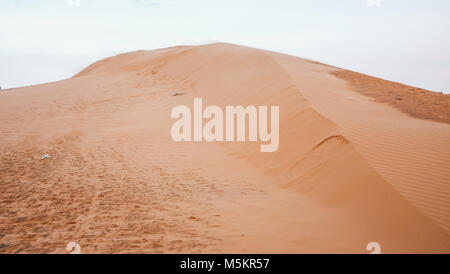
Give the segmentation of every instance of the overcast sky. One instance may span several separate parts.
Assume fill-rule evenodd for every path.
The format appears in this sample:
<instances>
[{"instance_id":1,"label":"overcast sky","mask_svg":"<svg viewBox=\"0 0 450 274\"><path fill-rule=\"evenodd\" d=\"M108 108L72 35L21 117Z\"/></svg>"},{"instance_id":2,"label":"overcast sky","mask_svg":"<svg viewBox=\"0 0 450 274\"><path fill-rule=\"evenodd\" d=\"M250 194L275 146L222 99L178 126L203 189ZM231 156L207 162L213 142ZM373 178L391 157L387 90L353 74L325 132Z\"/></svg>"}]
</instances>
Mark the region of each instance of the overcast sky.
<instances>
[{"instance_id":1,"label":"overcast sky","mask_svg":"<svg viewBox=\"0 0 450 274\"><path fill-rule=\"evenodd\" d=\"M450 1L446 0L294 0L290 1L276 0L269 1L261 0L107 0L0 0L0 85L4 88L23 86L69 78L94 61L114 54L142 49L152 49L183 44L198 44L216 41L234 43L286 53L428 89L450 93Z\"/></svg>"}]
</instances>

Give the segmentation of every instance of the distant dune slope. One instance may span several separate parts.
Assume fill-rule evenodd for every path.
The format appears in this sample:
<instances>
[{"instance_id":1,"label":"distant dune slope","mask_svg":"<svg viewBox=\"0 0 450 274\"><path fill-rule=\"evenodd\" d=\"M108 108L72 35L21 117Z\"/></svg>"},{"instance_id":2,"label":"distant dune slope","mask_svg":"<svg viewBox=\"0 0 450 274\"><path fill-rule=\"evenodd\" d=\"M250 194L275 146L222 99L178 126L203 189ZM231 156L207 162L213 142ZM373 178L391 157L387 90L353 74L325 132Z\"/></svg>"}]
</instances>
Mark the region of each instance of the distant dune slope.
<instances>
[{"instance_id":1,"label":"distant dune slope","mask_svg":"<svg viewBox=\"0 0 450 274\"><path fill-rule=\"evenodd\" d=\"M101 194L81 214L89 225L100 208L106 216L113 214L107 206L115 196L115 207L120 208L120 194L135 198L135 190L145 196L146 187L160 186L159 192L168 194L138 207L155 208L171 208L180 200L184 204L160 214L169 220L159 222L155 234L164 236L153 246L142 247L140 242L135 245L147 252L202 252L212 250L218 252L364 252L367 242L380 241L385 252L450 252L450 168L450 125L411 117L386 104L380 103L355 91L343 80L332 75L340 70L291 56L228 44L213 44L194 47L176 47L152 51L139 51L108 58L91 65L71 79L51 84L9 91L0 96L0 121L3 125L1 142L2 151L21 150L18 139L44 153L45 144L55 142L67 150L80 153L82 167L70 168L70 163L58 158L65 169L50 169L63 183L66 173L93 167L78 180L82 186L86 181ZM280 105L280 149L275 153L261 153L257 143L176 144L170 139L171 107L182 104L191 106L194 97L202 97L204 105ZM121 248L108 242L108 238L129 239L134 237L113 226L112 231L100 237L104 243L91 252L102 251L119 252ZM3 176L2 187L12 194L17 167L11 163L1 170ZM14 218L3 211L1 216L8 226L2 228L20 236L20 231L13 228ZM377 97L375 88L390 89L381 80L375 85L367 84L371 96ZM133 208L129 205L116 214L119 221L131 216ZM112 169L117 176L125 177L119 183L122 194L114 191ZM189 233L182 237L175 233L187 223L195 222ZM96 228L74 227L79 236L98 232ZM0 201L5 208L15 208L5 193ZM29 180L45 175L25 173L23 177ZM58 137L68 135L70 140L58 143ZM76 195L87 195L88 190L80 188ZM183 91L183 96L172 96L174 91ZM433 110L433 117L438 117L439 108ZM90 173L96 173L99 178L92 180ZM133 187L129 185L137 181L143 183ZM174 229L163 230L169 223ZM210 237L207 245L202 235ZM107 182L106 190L98 186ZM104 197L103 191L113 191ZM119 164L110 162L116 157ZM124 244L123 249L133 250Z\"/></svg>"},{"instance_id":2,"label":"distant dune slope","mask_svg":"<svg viewBox=\"0 0 450 274\"><path fill-rule=\"evenodd\" d=\"M336 70L329 72L337 77L348 81L355 90L363 94L375 98L378 102L387 103L412 116L422 119L426 119L450 124L450 95L448 94L434 92L418 88L411 87L406 85L377 78L354 72L342 70Z\"/></svg>"}]
</instances>

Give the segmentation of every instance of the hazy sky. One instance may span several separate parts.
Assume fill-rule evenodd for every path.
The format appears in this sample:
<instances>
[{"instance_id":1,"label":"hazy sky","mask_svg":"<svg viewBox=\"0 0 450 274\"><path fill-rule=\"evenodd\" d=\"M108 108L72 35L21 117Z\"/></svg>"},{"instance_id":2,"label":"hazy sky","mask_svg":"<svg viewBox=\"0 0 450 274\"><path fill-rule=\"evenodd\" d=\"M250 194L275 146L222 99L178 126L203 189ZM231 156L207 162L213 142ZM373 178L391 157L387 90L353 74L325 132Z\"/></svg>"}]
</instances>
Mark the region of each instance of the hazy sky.
<instances>
[{"instance_id":1,"label":"hazy sky","mask_svg":"<svg viewBox=\"0 0 450 274\"><path fill-rule=\"evenodd\" d=\"M41 83L70 77L94 61L114 54L141 49L152 49L182 44L197 44L215 41L229 42L291 54L337 66L428 89L450 93L450 0L294 0L290 1L238 0L115 0L0 0L0 86L8 88Z\"/></svg>"}]
</instances>

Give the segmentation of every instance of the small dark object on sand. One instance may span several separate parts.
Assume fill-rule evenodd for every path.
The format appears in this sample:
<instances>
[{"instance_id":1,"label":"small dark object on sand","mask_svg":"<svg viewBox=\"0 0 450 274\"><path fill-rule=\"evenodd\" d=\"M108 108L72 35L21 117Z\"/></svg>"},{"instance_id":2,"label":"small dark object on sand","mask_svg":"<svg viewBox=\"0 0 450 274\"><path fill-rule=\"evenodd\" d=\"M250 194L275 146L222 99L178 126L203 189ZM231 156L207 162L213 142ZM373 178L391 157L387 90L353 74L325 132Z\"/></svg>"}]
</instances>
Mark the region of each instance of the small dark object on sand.
<instances>
[{"instance_id":1,"label":"small dark object on sand","mask_svg":"<svg viewBox=\"0 0 450 274\"><path fill-rule=\"evenodd\" d=\"M174 96L181 96L185 94L182 92L177 92L173 94L172 96L176 97Z\"/></svg>"}]
</instances>

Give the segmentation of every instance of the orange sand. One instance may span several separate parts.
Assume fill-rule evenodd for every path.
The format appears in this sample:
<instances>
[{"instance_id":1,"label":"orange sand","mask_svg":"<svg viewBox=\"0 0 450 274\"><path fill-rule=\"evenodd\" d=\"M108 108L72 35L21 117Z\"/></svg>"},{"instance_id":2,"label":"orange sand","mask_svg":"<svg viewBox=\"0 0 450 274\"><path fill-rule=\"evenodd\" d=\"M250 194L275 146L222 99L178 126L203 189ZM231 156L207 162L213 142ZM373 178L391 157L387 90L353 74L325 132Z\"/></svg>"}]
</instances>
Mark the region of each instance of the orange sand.
<instances>
[{"instance_id":1,"label":"orange sand","mask_svg":"<svg viewBox=\"0 0 450 274\"><path fill-rule=\"evenodd\" d=\"M92 65L71 79L32 87L8 90L0 94L0 253L65 253L67 243L77 241L83 253L366 253L366 244L379 241L383 253L450 253L450 124L415 118L377 99L376 89L401 92L397 87L379 79L372 86L370 77L355 84L342 79L338 69L290 56L227 44L214 44L194 47L176 47L152 51L139 51L108 58ZM192 105L193 97L202 97L205 105L280 105L280 148L278 152L262 154L258 143L174 143L170 136L170 110L177 105ZM436 119L447 114L430 107L434 116L419 118ZM370 91L370 98L358 92L364 88ZM51 154L51 159L41 160L41 155Z\"/></svg>"}]
</instances>

